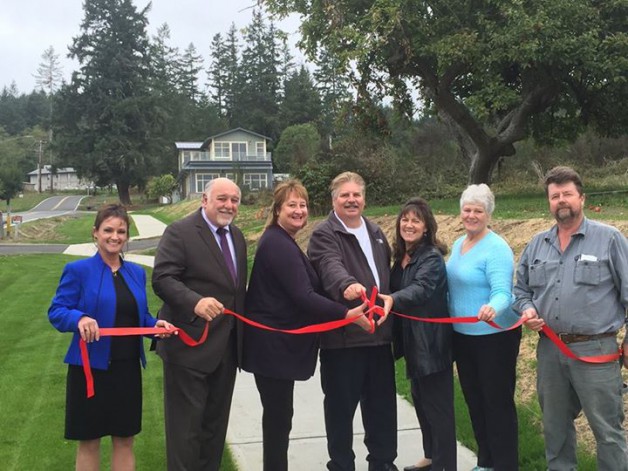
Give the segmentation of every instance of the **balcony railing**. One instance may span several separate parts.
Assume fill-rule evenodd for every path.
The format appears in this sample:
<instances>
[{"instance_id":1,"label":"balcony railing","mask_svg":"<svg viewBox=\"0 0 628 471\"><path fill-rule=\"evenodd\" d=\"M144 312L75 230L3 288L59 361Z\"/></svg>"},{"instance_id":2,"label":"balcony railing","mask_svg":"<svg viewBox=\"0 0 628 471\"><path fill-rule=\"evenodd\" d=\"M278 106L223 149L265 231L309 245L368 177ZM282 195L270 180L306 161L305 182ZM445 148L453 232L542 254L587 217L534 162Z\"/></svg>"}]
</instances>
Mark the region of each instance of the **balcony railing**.
<instances>
[{"instance_id":1,"label":"balcony railing","mask_svg":"<svg viewBox=\"0 0 628 471\"><path fill-rule=\"evenodd\" d=\"M271 161L271 153L246 155L238 154L227 157L217 157L212 155L208 152L197 152L191 155L184 153L183 163L186 164L190 162L252 162Z\"/></svg>"}]
</instances>

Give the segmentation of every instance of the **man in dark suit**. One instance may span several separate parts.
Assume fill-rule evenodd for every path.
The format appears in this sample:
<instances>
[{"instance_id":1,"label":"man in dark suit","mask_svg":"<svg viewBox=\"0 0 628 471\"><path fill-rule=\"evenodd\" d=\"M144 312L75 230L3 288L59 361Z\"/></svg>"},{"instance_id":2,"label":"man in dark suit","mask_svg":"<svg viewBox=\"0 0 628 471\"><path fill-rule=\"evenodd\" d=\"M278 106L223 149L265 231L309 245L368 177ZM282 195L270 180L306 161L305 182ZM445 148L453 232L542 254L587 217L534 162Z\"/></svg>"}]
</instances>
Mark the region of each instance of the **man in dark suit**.
<instances>
[{"instance_id":1,"label":"man in dark suit","mask_svg":"<svg viewBox=\"0 0 628 471\"><path fill-rule=\"evenodd\" d=\"M163 361L167 462L169 471L218 471L222 457L241 343L241 333L235 318L224 314L225 308L241 313L244 309L247 269L246 244L242 232L231 223L237 214L241 195L238 185L225 178L218 178L209 182L202 197L202 208L167 228L158 246L152 280L153 290L165 302L158 317L173 323L195 338L200 337L207 322L210 322L209 335L204 343L196 347L188 347L175 337L158 342L157 352Z\"/></svg>"}]
</instances>

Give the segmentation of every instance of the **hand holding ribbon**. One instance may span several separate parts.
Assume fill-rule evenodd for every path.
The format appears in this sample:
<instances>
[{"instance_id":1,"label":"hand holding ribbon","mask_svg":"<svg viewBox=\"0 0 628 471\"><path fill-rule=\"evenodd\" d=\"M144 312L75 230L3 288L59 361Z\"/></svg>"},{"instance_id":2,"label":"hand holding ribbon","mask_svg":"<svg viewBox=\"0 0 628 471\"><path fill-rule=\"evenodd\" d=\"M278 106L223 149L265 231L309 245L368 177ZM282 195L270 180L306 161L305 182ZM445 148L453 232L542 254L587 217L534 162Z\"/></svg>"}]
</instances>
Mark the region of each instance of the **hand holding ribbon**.
<instances>
[{"instance_id":1,"label":"hand holding ribbon","mask_svg":"<svg viewBox=\"0 0 628 471\"><path fill-rule=\"evenodd\" d=\"M520 319L510 327L505 328L497 324L492 320L484 320L480 317L494 318L489 311L484 312L484 316L480 313L475 317L464 317L422 318L411 316L393 311L389 311L396 316L415 321L433 323L449 324L486 322L494 328L503 331L513 330L524 324L533 330L543 332L560 350L563 354L569 358L587 363L600 364L619 360L622 356L622 349L619 349L617 353L603 355L580 357L573 353L552 329L547 326L543 320L538 315L534 309L529 309L523 312ZM377 287L372 288L371 298L367 299L364 293L363 298L368 304L370 312L375 312L379 313L384 310L380 307L373 304L377 293Z\"/></svg>"}]
</instances>

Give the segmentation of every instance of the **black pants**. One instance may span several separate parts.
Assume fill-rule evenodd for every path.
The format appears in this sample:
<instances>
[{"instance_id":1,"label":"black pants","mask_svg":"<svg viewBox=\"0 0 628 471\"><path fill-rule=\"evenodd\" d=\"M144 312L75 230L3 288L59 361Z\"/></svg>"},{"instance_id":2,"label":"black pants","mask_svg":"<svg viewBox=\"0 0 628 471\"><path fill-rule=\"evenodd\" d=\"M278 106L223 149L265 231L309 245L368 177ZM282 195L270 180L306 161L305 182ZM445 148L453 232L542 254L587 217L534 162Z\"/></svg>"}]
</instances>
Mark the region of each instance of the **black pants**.
<instances>
[{"instance_id":1,"label":"black pants","mask_svg":"<svg viewBox=\"0 0 628 471\"><path fill-rule=\"evenodd\" d=\"M518 428L517 413L514 399L516 380L516 364L521 336L521 328L496 334L476 336L454 333L454 353L461 387L468 407L474 433L478 446L478 466L493 468L497 471L516 471L518 467Z\"/></svg>"},{"instance_id":2,"label":"black pants","mask_svg":"<svg viewBox=\"0 0 628 471\"><path fill-rule=\"evenodd\" d=\"M255 379L263 407L262 427L263 433L263 471L288 471L288 454L289 436L292 426L294 381L270 378L255 374Z\"/></svg>"},{"instance_id":3,"label":"black pants","mask_svg":"<svg viewBox=\"0 0 628 471\"><path fill-rule=\"evenodd\" d=\"M360 404L365 434L364 442L368 450L369 470L376 470L381 465L394 462L397 453L396 386L395 388L394 364L390 345L371 347L361 347L320 350L321 368L321 381L324 394L324 409L329 458L327 468L332 471L355 471L355 455L352 449L353 439L353 420L358 403Z\"/></svg>"},{"instance_id":4,"label":"black pants","mask_svg":"<svg viewBox=\"0 0 628 471\"><path fill-rule=\"evenodd\" d=\"M454 405L453 382L453 367L449 367L447 370L420 377L411 379L411 392L416 413L421 429L425 457L432 459L432 471L457 471L457 450Z\"/></svg>"},{"instance_id":5,"label":"black pants","mask_svg":"<svg viewBox=\"0 0 628 471\"><path fill-rule=\"evenodd\" d=\"M236 374L237 362L234 344L225 350L224 358L214 372L208 373L163 361L167 465L169 471L195 470L212 471L220 471Z\"/></svg>"}]
</instances>

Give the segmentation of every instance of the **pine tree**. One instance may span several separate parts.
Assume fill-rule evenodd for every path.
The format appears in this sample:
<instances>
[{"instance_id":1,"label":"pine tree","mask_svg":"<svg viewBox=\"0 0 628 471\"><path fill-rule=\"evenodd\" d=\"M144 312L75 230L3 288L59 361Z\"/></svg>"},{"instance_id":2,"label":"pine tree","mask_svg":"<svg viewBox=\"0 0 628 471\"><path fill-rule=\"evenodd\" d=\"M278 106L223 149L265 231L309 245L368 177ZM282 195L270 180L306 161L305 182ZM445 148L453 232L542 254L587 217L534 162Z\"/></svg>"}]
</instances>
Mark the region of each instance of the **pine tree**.
<instances>
[{"instance_id":1,"label":"pine tree","mask_svg":"<svg viewBox=\"0 0 628 471\"><path fill-rule=\"evenodd\" d=\"M51 126L53 115L53 96L63 82L62 77L62 68L59 61L59 55L55 53L54 47L52 45L42 53L42 61L39 66L35 75L36 83L40 88L42 92L46 94L48 113L48 118L46 124L48 131L48 161L50 165L51 174L50 183L50 192L54 192L54 180L53 175L55 175L57 167L54 163L56 159L53 158L52 144L53 138L53 131Z\"/></svg>"},{"instance_id":2,"label":"pine tree","mask_svg":"<svg viewBox=\"0 0 628 471\"><path fill-rule=\"evenodd\" d=\"M178 69L180 89L184 96L194 102L198 103L202 101L204 97L198 86L199 80L199 74L203 67L203 60L193 43L190 43L183 53L179 60L179 65Z\"/></svg>"},{"instance_id":3,"label":"pine tree","mask_svg":"<svg viewBox=\"0 0 628 471\"><path fill-rule=\"evenodd\" d=\"M245 45L242 55L242 68L244 80L242 86L242 110L247 111L240 116L243 126L274 138L279 137L278 108L279 104L280 78L280 58L277 31L272 23L268 27L264 22L261 11L254 11L251 24L245 29L244 37Z\"/></svg>"},{"instance_id":4,"label":"pine tree","mask_svg":"<svg viewBox=\"0 0 628 471\"><path fill-rule=\"evenodd\" d=\"M291 74L285 83L284 90L284 98L281 104L281 121L284 128L292 125L310 123L317 123L321 118L321 99L310 74L306 67L302 65L299 70Z\"/></svg>"},{"instance_id":5,"label":"pine tree","mask_svg":"<svg viewBox=\"0 0 628 471\"><path fill-rule=\"evenodd\" d=\"M37 85L41 90L46 92L51 97L59 88L62 82L62 68L59 59L59 54L56 54L53 46L51 46L45 50L41 57L42 59L35 75L34 75Z\"/></svg>"},{"instance_id":6,"label":"pine tree","mask_svg":"<svg viewBox=\"0 0 628 471\"><path fill-rule=\"evenodd\" d=\"M56 117L58 146L68 163L76 168L80 176L94 180L99 185L115 184L122 204L131 204L129 189L132 185L143 186L153 170L152 156L160 130L161 119L157 111L156 100L149 89L149 44L146 31L148 6L139 12L130 0L85 0L83 5L84 13L80 34L74 38L69 54L79 62L80 68L73 74L71 83L61 88L58 101L59 111Z\"/></svg>"},{"instance_id":7,"label":"pine tree","mask_svg":"<svg viewBox=\"0 0 628 471\"><path fill-rule=\"evenodd\" d=\"M326 49L322 49L318 56L317 61L318 67L314 72L314 76L321 98L323 115L320 124L320 130L322 135L326 136L329 148L331 148L331 141L337 127L339 118L343 110L351 99L351 95L349 91L350 85L350 81L346 70L341 61Z\"/></svg>"}]
</instances>

